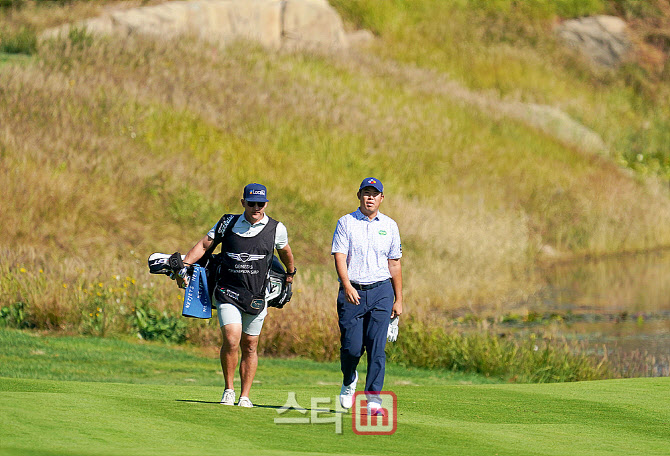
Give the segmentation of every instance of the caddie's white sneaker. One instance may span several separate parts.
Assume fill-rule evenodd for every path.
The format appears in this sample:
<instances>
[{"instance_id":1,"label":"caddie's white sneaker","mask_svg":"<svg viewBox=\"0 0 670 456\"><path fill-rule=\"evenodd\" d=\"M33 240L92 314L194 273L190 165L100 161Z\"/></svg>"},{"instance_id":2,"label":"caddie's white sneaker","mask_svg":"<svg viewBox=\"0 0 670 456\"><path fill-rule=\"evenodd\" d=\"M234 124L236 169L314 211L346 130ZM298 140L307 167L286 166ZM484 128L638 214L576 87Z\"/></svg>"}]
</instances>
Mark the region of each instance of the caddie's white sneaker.
<instances>
[{"instance_id":1,"label":"caddie's white sneaker","mask_svg":"<svg viewBox=\"0 0 670 456\"><path fill-rule=\"evenodd\" d=\"M350 409L353 404L353 398L356 390L356 386L358 379L358 375L356 371L355 377L352 383L348 385L343 385L341 389L339 398L342 407L346 409Z\"/></svg>"},{"instance_id":2,"label":"caddie's white sneaker","mask_svg":"<svg viewBox=\"0 0 670 456\"><path fill-rule=\"evenodd\" d=\"M239 399L237 406L244 407L250 408L254 407L252 403L248 397L242 396Z\"/></svg>"},{"instance_id":3,"label":"caddie's white sneaker","mask_svg":"<svg viewBox=\"0 0 670 456\"><path fill-rule=\"evenodd\" d=\"M220 403L223 405L234 405L235 401L235 394L234 390L229 389L225 389Z\"/></svg>"}]
</instances>

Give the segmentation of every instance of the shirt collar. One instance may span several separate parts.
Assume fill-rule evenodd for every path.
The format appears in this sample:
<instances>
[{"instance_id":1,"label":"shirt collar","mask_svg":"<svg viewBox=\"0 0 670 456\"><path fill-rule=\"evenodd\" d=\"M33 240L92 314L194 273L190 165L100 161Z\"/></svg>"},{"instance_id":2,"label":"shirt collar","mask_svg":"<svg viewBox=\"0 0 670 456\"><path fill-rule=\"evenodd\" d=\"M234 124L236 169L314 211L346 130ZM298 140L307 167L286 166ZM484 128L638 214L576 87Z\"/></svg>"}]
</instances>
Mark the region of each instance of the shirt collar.
<instances>
[{"instance_id":1,"label":"shirt collar","mask_svg":"<svg viewBox=\"0 0 670 456\"><path fill-rule=\"evenodd\" d=\"M244 213L241 215L242 224L243 223L251 227L255 227L265 225L267 224L269 219L266 213L264 216L258 223L252 224L245 218Z\"/></svg>"},{"instance_id":2,"label":"shirt collar","mask_svg":"<svg viewBox=\"0 0 670 456\"><path fill-rule=\"evenodd\" d=\"M379 211L376 216L371 220L361 212L360 207L354 212L354 216L359 220L365 220L363 219L370 221L380 220L380 216L381 214Z\"/></svg>"}]
</instances>

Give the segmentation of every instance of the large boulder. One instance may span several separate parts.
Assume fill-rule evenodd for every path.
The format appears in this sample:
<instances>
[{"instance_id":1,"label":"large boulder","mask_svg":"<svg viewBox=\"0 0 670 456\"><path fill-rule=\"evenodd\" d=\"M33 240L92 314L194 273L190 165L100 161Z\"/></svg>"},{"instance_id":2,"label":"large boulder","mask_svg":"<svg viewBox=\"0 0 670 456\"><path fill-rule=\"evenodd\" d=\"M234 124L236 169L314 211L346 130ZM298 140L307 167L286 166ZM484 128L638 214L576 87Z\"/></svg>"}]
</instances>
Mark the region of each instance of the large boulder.
<instances>
[{"instance_id":1,"label":"large boulder","mask_svg":"<svg viewBox=\"0 0 670 456\"><path fill-rule=\"evenodd\" d=\"M239 39L250 39L270 48L278 48L283 46L343 48L348 46L341 18L326 0L195 0L191 1L171 1L159 5L112 11L101 16L47 31L42 37L51 37L70 32L70 27L85 28L91 34L124 36L143 35L158 38L172 38L176 36L191 35L212 42L226 43Z\"/></svg>"},{"instance_id":2,"label":"large boulder","mask_svg":"<svg viewBox=\"0 0 670 456\"><path fill-rule=\"evenodd\" d=\"M556 33L565 43L579 51L595 63L610 68L615 68L624 60L632 49L632 43L629 37L626 22L617 17L600 15L563 21L556 29Z\"/></svg>"},{"instance_id":3,"label":"large boulder","mask_svg":"<svg viewBox=\"0 0 670 456\"><path fill-rule=\"evenodd\" d=\"M284 7L282 36L285 44L290 46L309 47L325 47L334 48L345 47L347 43L342 20L335 10L330 6L326 0L287 0Z\"/></svg>"}]
</instances>

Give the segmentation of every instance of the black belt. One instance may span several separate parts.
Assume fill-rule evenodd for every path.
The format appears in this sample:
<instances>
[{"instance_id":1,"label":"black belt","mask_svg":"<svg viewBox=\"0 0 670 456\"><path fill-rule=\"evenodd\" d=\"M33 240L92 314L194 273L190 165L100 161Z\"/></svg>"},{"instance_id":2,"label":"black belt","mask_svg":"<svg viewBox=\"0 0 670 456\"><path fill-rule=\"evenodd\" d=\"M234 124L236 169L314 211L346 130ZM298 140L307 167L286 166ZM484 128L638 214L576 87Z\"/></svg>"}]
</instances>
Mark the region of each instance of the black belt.
<instances>
[{"instance_id":1,"label":"black belt","mask_svg":"<svg viewBox=\"0 0 670 456\"><path fill-rule=\"evenodd\" d=\"M390 279L385 279L387 280L377 282L370 284L362 284L354 283L352 282L351 284L356 290L365 291L373 289L390 282Z\"/></svg>"}]
</instances>

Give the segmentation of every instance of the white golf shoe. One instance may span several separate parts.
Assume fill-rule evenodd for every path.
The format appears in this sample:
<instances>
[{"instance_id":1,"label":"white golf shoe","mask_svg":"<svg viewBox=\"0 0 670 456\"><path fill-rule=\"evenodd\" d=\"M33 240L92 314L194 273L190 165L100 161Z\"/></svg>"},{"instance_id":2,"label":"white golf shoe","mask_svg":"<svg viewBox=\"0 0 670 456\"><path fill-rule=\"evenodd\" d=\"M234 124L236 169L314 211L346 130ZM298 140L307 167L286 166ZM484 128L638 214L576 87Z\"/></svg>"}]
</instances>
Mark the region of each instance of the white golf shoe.
<instances>
[{"instance_id":1,"label":"white golf shoe","mask_svg":"<svg viewBox=\"0 0 670 456\"><path fill-rule=\"evenodd\" d=\"M386 416L387 414L386 410L382 407L382 405L375 402L368 402L367 407L367 412L368 416Z\"/></svg>"},{"instance_id":2,"label":"white golf shoe","mask_svg":"<svg viewBox=\"0 0 670 456\"><path fill-rule=\"evenodd\" d=\"M237 405L241 407L251 408L254 407L252 403L248 397L242 396L239 399L238 403Z\"/></svg>"},{"instance_id":3,"label":"white golf shoe","mask_svg":"<svg viewBox=\"0 0 670 456\"><path fill-rule=\"evenodd\" d=\"M356 390L356 386L358 379L358 375L356 371L355 377L352 383L348 385L343 385L341 389L339 398L342 407L346 409L350 409L353 404L353 398Z\"/></svg>"},{"instance_id":4,"label":"white golf shoe","mask_svg":"<svg viewBox=\"0 0 670 456\"><path fill-rule=\"evenodd\" d=\"M234 405L235 401L235 394L234 390L229 389L225 389L220 403L223 405Z\"/></svg>"}]
</instances>

